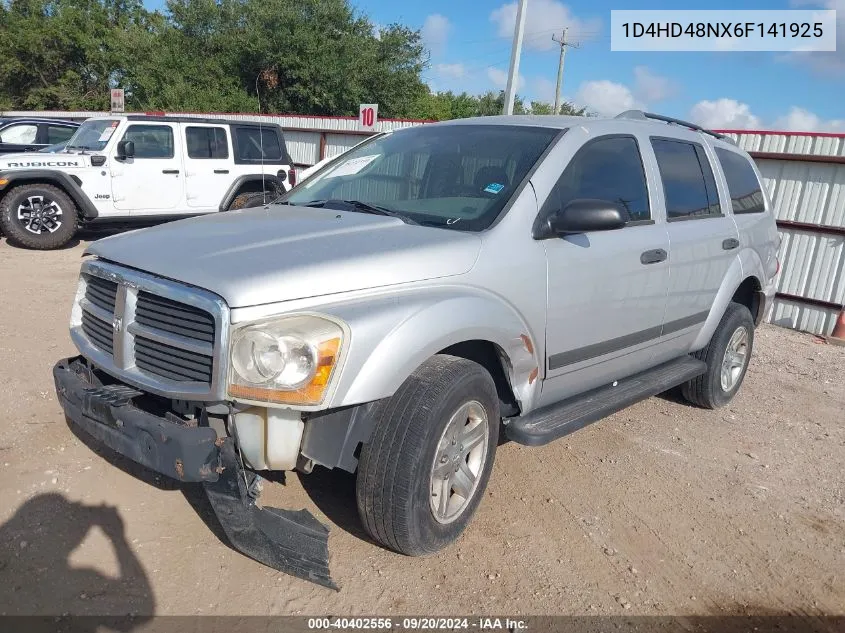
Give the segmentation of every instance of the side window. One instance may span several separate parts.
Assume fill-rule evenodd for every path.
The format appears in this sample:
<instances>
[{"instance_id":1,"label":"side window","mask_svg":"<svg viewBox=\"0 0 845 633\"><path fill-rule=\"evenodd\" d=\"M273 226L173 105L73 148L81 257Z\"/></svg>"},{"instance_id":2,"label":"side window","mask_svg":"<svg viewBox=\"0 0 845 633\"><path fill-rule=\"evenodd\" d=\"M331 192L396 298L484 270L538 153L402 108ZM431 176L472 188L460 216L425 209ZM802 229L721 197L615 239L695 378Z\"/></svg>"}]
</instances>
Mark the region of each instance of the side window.
<instances>
[{"instance_id":1,"label":"side window","mask_svg":"<svg viewBox=\"0 0 845 633\"><path fill-rule=\"evenodd\" d=\"M38 128L36 124L21 124L11 125L0 132L0 142L12 144L30 144L36 142Z\"/></svg>"},{"instance_id":2,"label":"side window","mask_svg":"<svg viewBox=\"0 0 845 633\"><path fill-rule=\"evenodd\" d=\"M135 147L135 159L157 159L174 157L174 140L172 127L164 125L130 125L123 136L123 140L133 142Z\"/></svg>"},{"instance_id":3,"label":"side window","mask_svg":"<svg viewBox=\"0 0 845 633\"><path fill-rule=\"evenodd\" d=\"M283 153L276 130L272 128L268 129L255 127L234 127L237 157L240 161L249 162L261 162L263 153L263 160L277 162L282 160Z\"/></svg>"},{"instance_id":4,"label":"side window","mask_svg":"<svg viewBox=\"0 0 845 633\"><path fill-rule=\"evenodd\" d=\"M225 159L229 157L228 148L228 144L225 129L221 127L186 127L186 137L188 157L194 159Z\"/></svg>"},{"instance_id":5,"label":"side window","mask_svg":"<svg viewBox=\"0 0 845 633\"><path fill-rule=\"evenodd\" d=\"M709 206L708 214L717 215L721 214L721 207L714 176L710 162L703 147L698 144L694 145L697 157L703 173L705 182L705 189L707 194Z\"/></svg>"},{"instance_id":6,"label":"side window","mask_svg":"<svg viewBox=\"0 0 845 633\"><path fill-rule=\"evenodd\" d=\"M47 125L47 144L55 144L64 142L70 139L76 131L75 129L67 126L51 125Z\"/></svg>"},{"instance_id":7,"label":"side window","mask_svg":"<svg viewBox=\"0 0 845 633\"><path fill-rule=\"evenodd\" d=\"M716 148L716 154L726 178L734 214L756 213L765 212L764 197L757 176L748 160L744 156L732 151Z\"/></svg>"},{"instance_id":8,"label":"side window","mask_svg":"<svg viewBox=\"0 0 845 633\"><path fill-rule=\"evenodd\" d=\"M651 219L647 187L642 160L636 140L631 137L604 137L589 142L577 152L566 168L556 187L557 200L561 208L573 200L583 198L610 200L621 205L627 210L631 222L646 221Z\"/></svg>"},{"instance_id":9,"label":"side window","mask_svg":"<svg viewBox=\"0 0 845 633\"><path fill-rule=\"evenodd\" d=\"M667 215L668 220L711 216L719 213L720 207L711 168L702 148L698 144L674 140L653 138L651 142L656 156L664 190Z\"/></svg>"}]
</instances>

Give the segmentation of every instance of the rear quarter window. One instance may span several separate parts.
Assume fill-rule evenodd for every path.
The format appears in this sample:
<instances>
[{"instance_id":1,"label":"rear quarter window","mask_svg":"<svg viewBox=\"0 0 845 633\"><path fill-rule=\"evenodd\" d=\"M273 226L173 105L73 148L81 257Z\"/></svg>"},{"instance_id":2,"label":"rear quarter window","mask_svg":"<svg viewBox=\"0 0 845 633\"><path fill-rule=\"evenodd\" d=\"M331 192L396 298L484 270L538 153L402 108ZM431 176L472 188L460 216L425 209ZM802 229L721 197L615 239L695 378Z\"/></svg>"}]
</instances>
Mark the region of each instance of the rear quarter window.
<instances>
[{"instance_id":1,"label":"rear quarter window","mask_svg":"<svg viewBox=\"0 0 845 633\"><path fill-rule=\"evenodd\" d=\"M723 149L715 148L716 154L726 179L731 200L734 214L759 213L765 212L765 202L760 183L754 170L748 159L738 153Z\"/></svg>"},{"instance_id":2,"label":"rear quarter window","mask_svg":"<svg viewBox=\"0 0 845 633\"><path fill-rule=\"evenodd\" d=\"M258 164L262 162L277 164L290 164L284 140L277 127L271 126L262 127L256 126L240 126L232 128L235 147L235 162L239 163Z\"/></svg>"}]
</instances>

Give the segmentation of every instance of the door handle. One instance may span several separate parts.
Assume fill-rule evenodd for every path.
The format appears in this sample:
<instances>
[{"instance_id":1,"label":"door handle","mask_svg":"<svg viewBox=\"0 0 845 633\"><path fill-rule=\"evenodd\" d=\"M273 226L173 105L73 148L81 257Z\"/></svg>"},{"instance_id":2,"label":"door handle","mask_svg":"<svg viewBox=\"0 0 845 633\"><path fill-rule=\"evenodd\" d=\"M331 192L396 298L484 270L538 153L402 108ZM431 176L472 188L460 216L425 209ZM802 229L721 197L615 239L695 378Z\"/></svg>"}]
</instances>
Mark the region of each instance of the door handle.
<instances>
[{"instance_id":1,"label":"door handle","mask_svg":"<svg viewBox=\"0 0 845 633\"><path fill-rule=\"evenodd\" d=\"M741 245L738 239L733 238L729 238L722 241L722 250L732 250L737 248Z\"/></svg>"},{"instance_id":2,"label":"door handle","mask_svg":"<svg viewBox=\"0 0 845 633\"><path fill-rule=\"evenodd\" d=\"M214 172L216 174L228 174L230 170L226 169L215 169Z\"/></svg>"},{"instance_id":3,"label":"door handle","mask_svg":"<svg viewBox=\"0 0 845 633\"><path fill-rule=\"evenodd\" d=\"M178 174L180 170L176 169L166 169L161 171L164 174Z\"/></svg>"},{"instance_id":4,"label":"door handle","mask_svg":"<svg viewBox=\"0 0 845 633\"><path fill-rule=\"evenodd\" d=\"M663 249L653 249L644 252L641 254L640 259L641 263L645 265L662 262L666 260L669 254Z\"/></svg>"}]
</instances>

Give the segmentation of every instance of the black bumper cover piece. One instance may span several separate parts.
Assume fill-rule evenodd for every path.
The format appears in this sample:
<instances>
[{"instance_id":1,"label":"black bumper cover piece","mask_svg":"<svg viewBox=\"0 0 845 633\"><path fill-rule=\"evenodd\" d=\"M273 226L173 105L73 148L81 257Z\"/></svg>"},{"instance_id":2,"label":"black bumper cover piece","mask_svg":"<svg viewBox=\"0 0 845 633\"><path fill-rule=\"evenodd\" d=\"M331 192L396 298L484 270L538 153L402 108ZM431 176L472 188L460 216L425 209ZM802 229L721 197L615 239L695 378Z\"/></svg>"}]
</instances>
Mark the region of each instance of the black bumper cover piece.
<instances>
[{"instance_id":1,"label":"black bumper cover piece","mask_svg":"<svg viewBox=\"0 0 845 633\"><path fill-rule=\"evenodd\" d=\"M86 432L113 450L155 471L184 482L204 482L206 493L223 528L233 547L255 560L275 569L333 589L338 588L328 574L328 530L306 510L295 511L259 507L247 491L244 471L231 438L218 438L213 428L184 426L137 408L131 400L142 395L141 391L123 384L103 385L80 357L61 361L54 366L53 372L58 397L66 416Z\"/></svg>"}]
</instances>

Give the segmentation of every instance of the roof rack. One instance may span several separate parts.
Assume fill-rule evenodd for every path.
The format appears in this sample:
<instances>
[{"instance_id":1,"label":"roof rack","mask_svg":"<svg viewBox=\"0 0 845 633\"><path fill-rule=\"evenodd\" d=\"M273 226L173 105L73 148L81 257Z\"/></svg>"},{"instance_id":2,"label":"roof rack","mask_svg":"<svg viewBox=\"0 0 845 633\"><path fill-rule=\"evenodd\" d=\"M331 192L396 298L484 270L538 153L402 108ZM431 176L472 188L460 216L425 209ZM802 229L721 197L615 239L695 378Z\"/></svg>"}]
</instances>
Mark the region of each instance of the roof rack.
<instances>
[{"instance_id":1,"label":"roof rack","mask_svg":"<svg viewBox=\"0 0 845 633\"><path fill-rule=\"evenodd\" d=\"M640 110L627 110L614 117L620 119L653 120L663 121L668 124L673 124L682 126L714 137L729 142L734 142L731 138L719 133L709 130L690 122L670 117L652 113L644 112Z\"/></svg>"}]
</instances>

